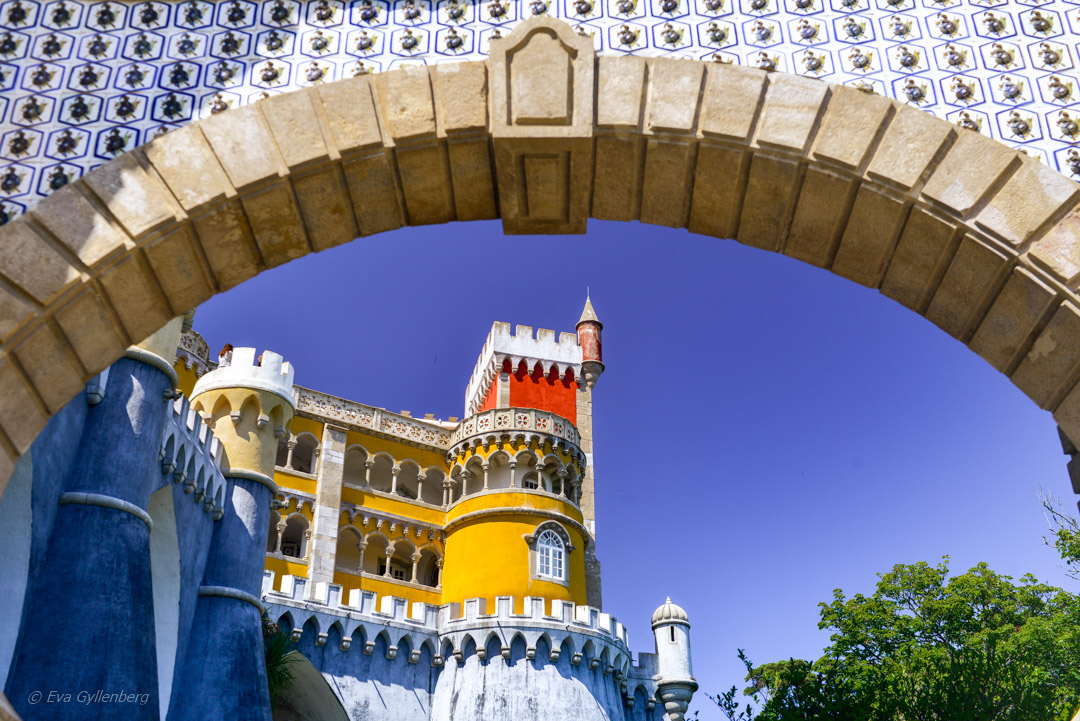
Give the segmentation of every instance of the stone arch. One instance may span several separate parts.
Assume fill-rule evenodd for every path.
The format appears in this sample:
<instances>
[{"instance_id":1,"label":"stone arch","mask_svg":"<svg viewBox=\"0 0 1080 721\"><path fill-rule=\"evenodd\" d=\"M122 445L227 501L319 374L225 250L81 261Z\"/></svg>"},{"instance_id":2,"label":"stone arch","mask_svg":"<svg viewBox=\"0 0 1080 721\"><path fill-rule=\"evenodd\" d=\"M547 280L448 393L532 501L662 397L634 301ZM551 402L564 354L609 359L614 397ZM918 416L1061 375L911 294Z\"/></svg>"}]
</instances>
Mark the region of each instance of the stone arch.
<instances>
[{"instance_id":1,"label":"stone arch","mask_svg":"<svg viewBox=\"0 0 1080 721\"><path fill-rule=\"evenodd\" d=\"M1062 175L1004 145L888 99L802 77L716 63L661 58L597 57L591 45L558 20L536 16L493 45L487 61L440 64L347 79L245 105L162 135L58 190L0 231L0 472L3 484L47 420L128 347L211 296L292 259L395 227L501 217L508 233L585 232L588 217L679 227L788 255L880 291L935 323L984 358L1055 418L1068 436L1080 439L1080 213L1077 186ZM518 53L511 73L506 53Z\"/></svg>"}]
</instances>

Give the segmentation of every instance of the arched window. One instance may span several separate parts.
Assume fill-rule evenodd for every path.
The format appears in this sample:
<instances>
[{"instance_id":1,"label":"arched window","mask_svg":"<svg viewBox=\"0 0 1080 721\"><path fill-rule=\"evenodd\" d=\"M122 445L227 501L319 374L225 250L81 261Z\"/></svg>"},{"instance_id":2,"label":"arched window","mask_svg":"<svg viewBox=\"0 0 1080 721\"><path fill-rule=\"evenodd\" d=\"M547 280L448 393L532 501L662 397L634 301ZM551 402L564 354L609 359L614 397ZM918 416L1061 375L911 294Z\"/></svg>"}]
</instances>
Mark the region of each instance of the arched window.
<instances>
[{"instance_id":1,"label":"arched window","mask_svg":"<svg viewBox=\"0 0 1080 721\"><path fill-rule=\"evenodd\" d=\"M286 522L286 526L281 538L281 553L286 556L304 558L306 551L306 535L308 528L308 522L306 518L298 514L289 517Z\"/></svg>"},{"instance_id":2,"label":"arched window","mask_svg":"<svg viewBox=\"0 0 1080 721\"><path fill-rule=\"evenodd\" d=\"M296 437L296 445L293 452L292 469L302 473L310 474L315 472L315 455L316 449L319 443L317 438L313 435L309 433L302 433Z\"/></svg>"},{"instance_id":3,"label":"arched window","mask_svg":"<svg viewBox=\"0 0 1080 721\"><path fill-rule=\"evenodd\" d=\"M562 541L554 531L549 529L542 532L536 541L537 557L537 574L542 577L563 580L565 576L565 549Z\"/></svg>"}]
</instances>

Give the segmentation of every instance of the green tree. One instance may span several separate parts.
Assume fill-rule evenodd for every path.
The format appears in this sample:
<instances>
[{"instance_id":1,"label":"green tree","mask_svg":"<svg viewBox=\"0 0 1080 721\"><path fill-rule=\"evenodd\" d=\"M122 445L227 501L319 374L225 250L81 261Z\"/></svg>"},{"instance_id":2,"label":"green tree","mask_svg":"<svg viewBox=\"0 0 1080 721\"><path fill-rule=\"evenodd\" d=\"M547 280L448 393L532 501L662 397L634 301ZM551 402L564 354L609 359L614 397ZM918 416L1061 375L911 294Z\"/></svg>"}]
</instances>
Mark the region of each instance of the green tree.
<instances>
[{"instance_id":1,"label":"green tree","mask_svg":"<svg viewBox=\"0 0 1080 721\"><path fill-rule=\"evenodd\" d=\"M289 656L294 649L294 645L286 633L264 613L262 620L262 626L265 661L268 685L272 706L276 706L278 697L282 691L290 685L294 678L290 665L296 661L295 656Z\"/></svg>"},{"instance_id":2,"label":"green tree","mask_svg":"<svg viewBox=\"0 0 1080 721\"><path fill-rule=\"evenodd\" d=\"M1080 520L1064 511L1060 499L1050 494L1041 493L1040 496L1052 537L1046 539L1047 544L1053 546L1058 552L1065 563L1065 570L1072 578L1080 580Z\"/></svg>"},{"instance_id":3,"label":"green tree","mask_svg":"<svg viewBox=\"0 0 1080 721\"><path fill-rule=\"evenodd\" d=\"M814 663L794 659L755 667L740 653L748 669L746 693L759 705L739 705L734 690L711 698L732 721L817 721L821 719L849 719L859 721L1069 721L1080 706L1080 598L1025 575L1018 584L982 564L949 579L947 556L940 564L900 564L881 576L873 595L848 597L837 588L830 603L822 603L819 628L832 630L831 643Z\"/></svg>"}]
</instances>

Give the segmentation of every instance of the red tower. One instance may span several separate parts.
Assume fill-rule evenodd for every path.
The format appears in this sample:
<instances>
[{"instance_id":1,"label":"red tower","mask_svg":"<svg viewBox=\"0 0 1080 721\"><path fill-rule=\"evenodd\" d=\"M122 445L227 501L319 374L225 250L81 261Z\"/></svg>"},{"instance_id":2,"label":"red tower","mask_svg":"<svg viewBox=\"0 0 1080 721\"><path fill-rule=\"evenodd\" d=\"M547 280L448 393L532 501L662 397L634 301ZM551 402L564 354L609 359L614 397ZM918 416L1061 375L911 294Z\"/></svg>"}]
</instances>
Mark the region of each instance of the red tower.
<instances>
[{"instance_id":1,"label":"red tower","mask_svg":"<svg viewBox=\"0 0 1080 721\"><path fill-rule=\"evenodd\" d=\"M579 343L582 353L582 374L585 385L590 390L604 370L604 365L602 361L602 346L601 333L603 326L597 317L588 295L587 300L580 318L576 326Z\"/></svg>"}]
</instances>

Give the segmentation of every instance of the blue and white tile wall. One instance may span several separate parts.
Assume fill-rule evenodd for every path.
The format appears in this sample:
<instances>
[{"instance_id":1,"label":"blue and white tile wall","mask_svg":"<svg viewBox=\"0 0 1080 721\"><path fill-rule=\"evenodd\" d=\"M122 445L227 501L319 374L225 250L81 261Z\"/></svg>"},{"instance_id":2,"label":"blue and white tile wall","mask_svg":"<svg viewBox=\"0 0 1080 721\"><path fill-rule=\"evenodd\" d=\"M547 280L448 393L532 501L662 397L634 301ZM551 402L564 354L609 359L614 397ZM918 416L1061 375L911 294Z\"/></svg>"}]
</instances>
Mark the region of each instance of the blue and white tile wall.
<instances>
[{"instance_id":1,"label":"blue and white tile wall","mask_svg":"<svg viewBox=\"0 0 1080 721\"><path fill-rule=\"evenodd\" d=\"M170 129L215 112L291 89L400 66L483 58L491 37L508 34L515 24L536 13L562 17L590 36L601 53L715 59L795 73L873 90L1010 144L1080 181L1080 0L495 0L191 0L184 2L150 2L5 0L0 11L0 223L15 217L38 199L94 167Z\"/></svg>"}]
</instances>

